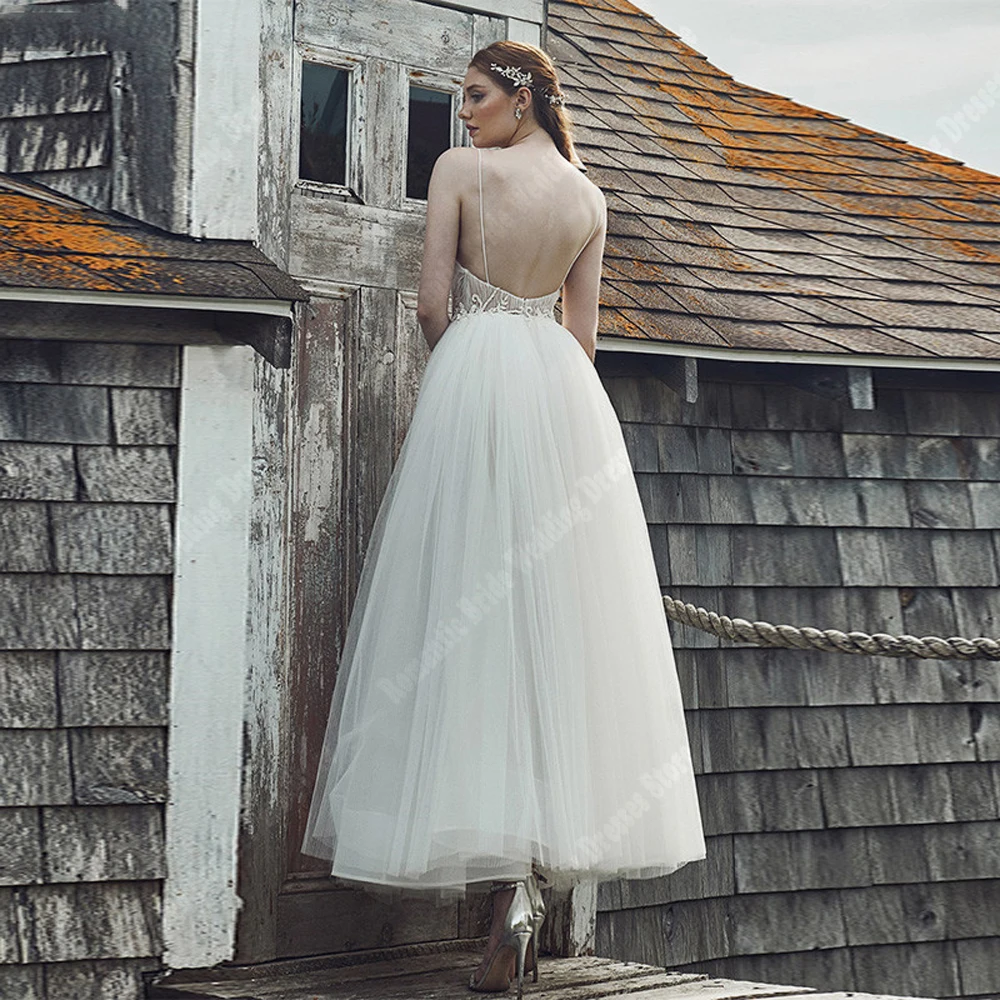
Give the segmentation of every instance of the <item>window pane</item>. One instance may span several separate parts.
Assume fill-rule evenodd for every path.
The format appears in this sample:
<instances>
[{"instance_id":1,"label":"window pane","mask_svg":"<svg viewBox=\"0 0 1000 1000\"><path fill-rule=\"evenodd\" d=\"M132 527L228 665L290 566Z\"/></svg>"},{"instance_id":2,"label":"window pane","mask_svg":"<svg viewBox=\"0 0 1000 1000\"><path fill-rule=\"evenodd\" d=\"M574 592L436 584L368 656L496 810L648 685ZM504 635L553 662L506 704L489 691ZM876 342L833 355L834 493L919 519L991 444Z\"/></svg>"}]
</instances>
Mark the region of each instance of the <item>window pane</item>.
<instances>
[{"instance_id":1,"label":"window pane","mask_svg":"<svg viewBox=\"0 0 1000 1000\"><path fill-rule=\"evenodd\" d=\"M410 90L406 185L406 193L409 198L426 199L431 171L438 156L451 145L452 94L412 85Z\"/></svg>"},{"instance_id":2,"label":"window pane","mask_svg":"<svg viewBox=\"0 0 1000 1000\"><path fill-rule=\"evenodd\" d=\"M329 183L346 184L347 91L348 87L348 71L340 68L304 61L302 68L299 178Z\"/></svg>"}]
</instances>

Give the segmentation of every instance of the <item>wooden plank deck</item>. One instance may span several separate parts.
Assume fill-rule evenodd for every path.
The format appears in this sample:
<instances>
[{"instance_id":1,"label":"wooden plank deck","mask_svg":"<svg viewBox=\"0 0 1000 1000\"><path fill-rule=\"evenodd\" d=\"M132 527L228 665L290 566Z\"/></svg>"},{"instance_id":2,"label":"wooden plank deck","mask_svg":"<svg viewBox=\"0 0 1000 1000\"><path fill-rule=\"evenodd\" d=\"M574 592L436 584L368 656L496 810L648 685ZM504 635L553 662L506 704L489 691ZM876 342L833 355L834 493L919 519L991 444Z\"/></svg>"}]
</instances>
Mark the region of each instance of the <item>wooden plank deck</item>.
<instances>
[{"instance_id":1,"label":"wooden plank deck","mask_svg":"<svg viewBox=\"0 0 1000 1000\"><path fill-rule=\"evenodd\" d=\"M149 996L158 1000L376 1000L440 1000L480 996L468 989L468 978L479 959L480 951L456 950L438 953L417 955L396 960L298 971L257 969L229 970L227 980L194 982L164 982L153 988ZM596 957L556 958L541 956L538 983L525 983L525 1000L729 1000L750 1000L773 997L783 1000L899 1000L883 995L852 993L826 993L806 987L743 982L689 973L678 973L651 966ZM496 995L516 996L516 986L507 993Z\"/></svg>"}]
</instances>

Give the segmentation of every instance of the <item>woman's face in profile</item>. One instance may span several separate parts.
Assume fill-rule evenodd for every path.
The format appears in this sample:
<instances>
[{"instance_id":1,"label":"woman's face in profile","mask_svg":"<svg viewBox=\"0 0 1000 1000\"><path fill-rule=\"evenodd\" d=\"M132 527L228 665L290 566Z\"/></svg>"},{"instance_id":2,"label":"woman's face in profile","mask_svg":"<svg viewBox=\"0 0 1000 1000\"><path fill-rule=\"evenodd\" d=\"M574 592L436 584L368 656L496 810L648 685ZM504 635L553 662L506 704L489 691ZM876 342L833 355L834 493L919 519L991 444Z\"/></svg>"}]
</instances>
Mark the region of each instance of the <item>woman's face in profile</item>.
<instances>
[{"instance_id":1,"label":"woman's face in profile","mask_svg":"<svg viewBox=\"0 0 1000 1000\"><path fill-rule=\"evenodd\" d=\"M513 97L477 68L470 66L463 81L463 99L459 115L469 131L474 145L482 147L500 146L505 144L517 123L513 110Z\"/></svg>"}]
</instances>

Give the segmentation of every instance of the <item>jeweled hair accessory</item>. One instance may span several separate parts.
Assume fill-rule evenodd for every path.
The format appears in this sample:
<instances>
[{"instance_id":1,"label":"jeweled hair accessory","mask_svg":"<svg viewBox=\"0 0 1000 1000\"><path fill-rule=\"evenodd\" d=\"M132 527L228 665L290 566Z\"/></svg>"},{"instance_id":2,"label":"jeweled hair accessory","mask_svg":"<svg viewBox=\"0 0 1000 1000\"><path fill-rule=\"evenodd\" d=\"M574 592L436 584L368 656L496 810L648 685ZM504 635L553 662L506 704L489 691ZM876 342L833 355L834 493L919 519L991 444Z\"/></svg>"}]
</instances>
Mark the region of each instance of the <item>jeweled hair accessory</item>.
<instances>
[{"instance_id":1,"label":"jeweled hair accessory","mask_svg":"<svg viewBox=\"0 0 1000 1000\"><path fill-rule=\"evenodd\" d=\"M496 63L491 63L491 69L511 79L518 87L526 86L534 90L531 72L522 72L521 67L507 66L502 66ZM561 106L565 104L565 97L561 94L553 92L545 95L551 105Z\"/></svg>"},{"instance_id":2,"label":"jeweled hair accessory","mask_svg":"<svg viewBox=\"0 0 1000 1000\"><path fill-rule=\"evenodd\" d=\"M532 74L522 72L521 67L507 66L501 66L496 63L491 63L491 69L495 70L501 74L511 79L518 87L525 86L532 87Z\"/></svg>"}]
</instances>

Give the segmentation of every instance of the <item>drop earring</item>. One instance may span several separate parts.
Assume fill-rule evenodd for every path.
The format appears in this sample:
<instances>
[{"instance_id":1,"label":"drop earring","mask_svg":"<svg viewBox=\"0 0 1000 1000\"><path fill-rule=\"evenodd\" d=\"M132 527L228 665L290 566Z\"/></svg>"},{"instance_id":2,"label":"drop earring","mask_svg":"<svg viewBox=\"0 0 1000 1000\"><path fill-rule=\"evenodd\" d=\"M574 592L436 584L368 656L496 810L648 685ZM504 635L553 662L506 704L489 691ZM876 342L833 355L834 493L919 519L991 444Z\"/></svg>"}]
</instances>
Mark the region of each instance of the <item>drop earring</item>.
<instances>
[{"instance_id":1,"label":"drop earring","mask_svg":"<svg viewBox=\"0 0 1000 1000\"><path fill-rule=\"evenodd\" d=\"M514 112L516 117L519 121L522 117L522 111L520 107L516 107Z\"/></svg>"}]
</instances>

